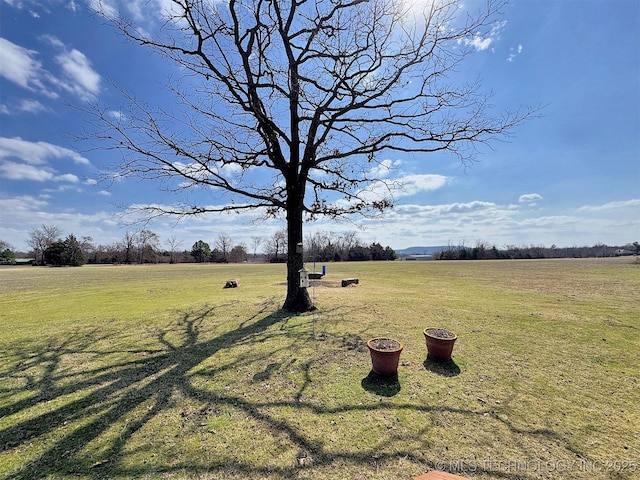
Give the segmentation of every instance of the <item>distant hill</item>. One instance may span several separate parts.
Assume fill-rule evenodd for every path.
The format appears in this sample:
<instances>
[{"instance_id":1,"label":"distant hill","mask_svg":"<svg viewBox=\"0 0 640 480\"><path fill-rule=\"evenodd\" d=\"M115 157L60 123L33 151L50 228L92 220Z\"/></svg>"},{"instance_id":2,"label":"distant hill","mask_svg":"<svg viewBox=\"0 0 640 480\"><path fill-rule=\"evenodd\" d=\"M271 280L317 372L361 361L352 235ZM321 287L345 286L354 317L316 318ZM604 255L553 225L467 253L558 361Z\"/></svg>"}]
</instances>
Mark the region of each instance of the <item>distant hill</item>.
<instances>
[{"instance_id":1,"label":"distant hill","mask_svg":"<svg viewBox=\"0 0 640 480\"><path fill-rule=\"evenodd\" d=\"M395 250L396 254L401 255L432 255L435 253L452 248L449 246L414 246L403 249Z\"/></svg>"}]
</instances>

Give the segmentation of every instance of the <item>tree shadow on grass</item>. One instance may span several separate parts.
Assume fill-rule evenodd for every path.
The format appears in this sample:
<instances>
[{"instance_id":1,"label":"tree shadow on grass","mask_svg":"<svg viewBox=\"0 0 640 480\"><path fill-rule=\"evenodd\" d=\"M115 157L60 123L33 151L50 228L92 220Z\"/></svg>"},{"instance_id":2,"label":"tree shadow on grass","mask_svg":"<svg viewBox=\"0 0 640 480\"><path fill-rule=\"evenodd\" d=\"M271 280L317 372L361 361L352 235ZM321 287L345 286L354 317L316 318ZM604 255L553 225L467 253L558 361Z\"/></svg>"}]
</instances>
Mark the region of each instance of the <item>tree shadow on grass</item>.
<instances>
[{"instance_id":1,"label":"tree shadow on grass","mask_svg":"<svg viewBox=\"0 0 640 480\"><path fill-rule=\"evenodd\" d=\"M469 417L475 421L486 421L487 416L506 425L519 435L534 435L560 442L557 434L550 430L526 431L509 426L504 419L484 410L477 411L414 403L391 402L369 403L356 401L330 406L314 401L306 391L316 381L311 377L315 359L305 357L299 370L304 377L289 397L247 396L240 386L238 390L211 389L194 382L193 369L201 368L200 379L217 378L250 365L252 389L274 380L279 372L291 368L295 354L290 354L286 363L270 357L275 353L239 356L228 361L216 353L241 346L253 346L282 335L292 346L309 340L308 331L296 330L292 317L281 312L269 313L264 309L227 331L207 337L203 331L221 316L220 307L205 307L198 310L182 312L173 327L157 331L155 344L150 348L117 350L119 333L107 334L94 330L48 340L41 344L18 345L4 356L14 362L0 371L0 388L5 400L0 409L0 418L4 418L0 433L0 456L10 456L16 467L6 473L6 479L68 478L80 476L88 479L176 475L208 475L241 478L299 478L306 468L338 468L351 465L361 469L371 468L372 463L394 462L401 458L425 470L435 467L409 447L389 451L376 446L358 452L336 449L320 434L311 434L298 420L316 422L331 416L404 410L427 414L445 412ZM150 424L167 421L167 412L176 409L176 392L195 409L170 420L183 422L177 428L208 429L208 416L226 423L225 409L247 419L304 459L313 459L309 467L303 462L287 466L263 464L234 453L232 458L217 457L206 462L187 457L154 464L141 460L154 457L157 445L165 441L181 441L171 425L162 425L162 439L139 438ZM360 382L365 391L384 397L393 397L401 391L398 377L380 377L372 372ZM533 478L520 473L493 475L494 478L522 479ZM107 344L112 341L114 346L110 351L96 348L96 343ZM429 365L451 375L453 366ZM70 359L87 359L86 364L70 365ZM23 461L18 458L23 451L30 453ZM33 444L41 445L36 453L30 450ZM282 412L296 412L292 418ZM125 461L132 454L135 462Z\"/></svg>"},{"instance_id":2,"label":"tree shadow on grass","mask_svg":"<svg viewBox=\"0 0 640 480\"><path fill-rule=\"evenodd\" d=\"M0 379L20 387L2 389L5 395L12 393L19 399L0 408L0 417L5 418L12 415L22 415L26 420L17 420L0 430L0 455L37 441L54 433L59 440L45 442L44 451L30 462L11 474L6 478L34 479L54 475L90 474L100 478L98 471L108 467L119 454L131 436L170 404L170 399L175 390L185 391L188 371L223 348L228 348L266 331L271 326L287 318L282 312L268 314L257 320L249 318L236 328L204 342L198 342L202 321L215 318L215 307L207 307L200 310L183 313L181 343L177 345L168 340L168 331L158 332L158 343L162 348L134 352L135 360L116 362L104 366L75 369L73 373L64 374L65 357L91 357L95 364L96 357L133 352L99 351L92 348L97 342L109 342L109 336L94 331L75 334L63 339L51 339L45 343L18 346L10 354L15 363L0 374ZM126 422L126 427L97 460L80 452L128 415L142 410L140 406L146 406L146 413ZM231 363L225 368L234 368Z\"/></svg>"}]
</instances>

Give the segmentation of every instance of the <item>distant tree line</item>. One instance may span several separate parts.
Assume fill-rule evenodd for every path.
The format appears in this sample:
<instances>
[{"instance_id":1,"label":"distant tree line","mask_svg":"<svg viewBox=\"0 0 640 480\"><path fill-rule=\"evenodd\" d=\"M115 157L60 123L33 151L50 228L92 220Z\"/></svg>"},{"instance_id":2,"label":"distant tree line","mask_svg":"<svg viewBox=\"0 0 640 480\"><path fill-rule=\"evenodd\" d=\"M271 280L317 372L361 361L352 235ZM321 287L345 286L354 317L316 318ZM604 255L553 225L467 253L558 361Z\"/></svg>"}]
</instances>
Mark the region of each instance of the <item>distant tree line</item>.
<instances>
[{"instance_id":1,"label":"distant tree line","mask_svg":"<svg viewBox=\"0 0 640 480\"><path fill-rule=\"evenodd\" d=\"M504 259L533 259L556 258L582 258L609 257L636 254L640 254L640 244L636 242L622 247L618 246L610 246L603 244L597 244L593 246L573 247L564 247L560 248L553 245L549 247L530 245L532 246L520 246L508 245L500 249L495 246L479 241L474 247L462 245L452 246L434 254L433 258L437 260L481 260Z\"/></svg>"},{"instance_id":2,"label":"distant tree line","mask_svg":"<svg viewBox=\"0 0 640 480\"><path fill-rule=\"evenodd\" d=\"M321 231L307 236L305 239L305 248L304 255L305 261L310 262L314 261L321 262L358 261L379 260L394 260L398 257L395 251L389 246L384 247L379 243L375 242L369 245L362 243L355 232L347 232L343 234L338 234L331 232L325 232Z\"/></svg>"},{"instance_id":3,"label":"distant tree line","mask_svg":"<svg viewBox=\"0 0 640 480\"><path fill-rule=\"evenodd\" d=\"M250 260L278 263L287 261L287 237L286 230L279 230L270 237L251 236L252 255L244 243L235 243L227 233L220 233L212 244L204 240L199 240L193 244L190 250L182 249L182 241L170 236L163 247L157 234L147 229L134 232L126 232L122 240L108 245L96 245L91 237L77 237L72 234L64 239L61 238L62 229L53 225L43 225L28 232L27 244L32 248L31 252L17 252L6 242L0 240L0 264L15 264L18 257L30 257L34 265L69 266L79 266L85 264L139 264L162 263L241 263ZM392 260L397 258L395 251L388 246L384 247L378 243L364 245L353 231L341 235L331 232L319 232L306 237L304 249L305 261L331 262L337 261Z\"/></svg>"},{"instance_id":4,"label":"distant tree line","mask_svg":"<svg viewBox=\"0 0 640 480\"><path fill-rule=\"evenodd\" d=\"M217 263L241 263L247 261L248 255L245 244L233 245L229 236L225 234L220 234L217 239L213 250L208 243L202 240L195 242L190 251L190 255L195 262L200 263L208 262Z\"/></svg>"},{"instance_id":5,"label":"distant tree line","mask_svg":"<svg viewBox=\"0 0 640 480\"><path fill-rule=\"evenodd\" d=\"M38 229L33 229L28 233L27 244L33 249L28 252L18 252L7 242L0 240L0 265L15 264L18 260L29 257L35 265L68 266L78 266L86 264L208 263L240 263L248 261L260 261L276 263L286 262L288 245L286 230L279 230L269 237L252 236L250 250L244 243L234 243L227 233L219 233L212 245L200 239L188 250L182 248L182 241L170 236L163 247L157 234L147 229L126 233L121 241L106 245L96 245L91 237L84 236L79 238L72 234L63 239L59 226L43 225ZM435 260L474 260L607 257L640 254L640 242L635 242L622 246L595 245L590 247L522 246L507 245L501 248L479 241L473 247L465 245L450 246L432 255ZM338 233L323 231L307 235L304 244L304 262L322 262L396 260L398 256L390 246L383 247L380 243L364 244L354 232Z\"/></svg>"}]
</instances>

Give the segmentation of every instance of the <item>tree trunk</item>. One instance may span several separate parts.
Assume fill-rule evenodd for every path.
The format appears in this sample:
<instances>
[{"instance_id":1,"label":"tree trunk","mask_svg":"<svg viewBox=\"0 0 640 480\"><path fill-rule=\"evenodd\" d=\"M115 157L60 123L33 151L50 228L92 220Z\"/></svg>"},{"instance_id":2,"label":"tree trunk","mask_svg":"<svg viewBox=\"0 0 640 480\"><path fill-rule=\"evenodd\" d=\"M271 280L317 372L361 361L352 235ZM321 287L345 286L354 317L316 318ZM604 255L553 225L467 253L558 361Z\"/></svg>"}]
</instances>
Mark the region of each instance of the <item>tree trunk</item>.
<instances>
[{"instance_id":1,"label":"tree trunk","mask_svg":"<svg viewBox=\"0 0 640 480\"><path fill-rule=\"evenodd\" d=\"M306 312L316 310L306 288L300 286L300 277L299 270L303 268L303 250L297 246L303 242L303 210L302 206L304 193L290 190L289 193L287 211L287 231L288 235L287 258L287 295L282 309L291 312ZM295 187L291 190L296 190Z\"/></svg>"}]
</instances>

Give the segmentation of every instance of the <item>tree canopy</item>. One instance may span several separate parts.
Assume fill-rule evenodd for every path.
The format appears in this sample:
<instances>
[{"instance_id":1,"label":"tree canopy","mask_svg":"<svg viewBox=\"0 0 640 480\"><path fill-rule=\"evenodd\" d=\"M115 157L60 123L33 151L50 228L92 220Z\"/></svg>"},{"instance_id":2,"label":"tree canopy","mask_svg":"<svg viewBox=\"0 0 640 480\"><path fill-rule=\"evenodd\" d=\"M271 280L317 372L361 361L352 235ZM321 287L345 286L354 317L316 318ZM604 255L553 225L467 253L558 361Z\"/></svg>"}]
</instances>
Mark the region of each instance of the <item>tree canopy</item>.
<instances>
[{"instance_id":1,"label":"tree canopy","mask_svg":"<svg viewBox=\"0 0 640 480\"><path fill-rule=\"evenodd\" d=\"M83 252L80 244L74 235L70 235L64 240L53 241L43 252L44 263L55 266L83 266L86 262L86 258Z\"/></svg>"}]
</instances>

